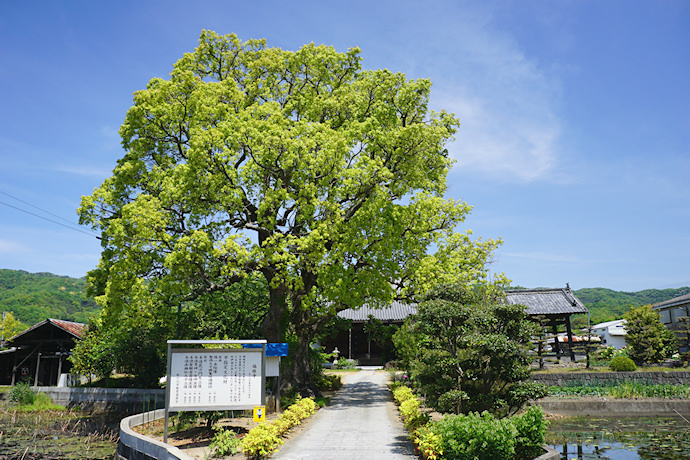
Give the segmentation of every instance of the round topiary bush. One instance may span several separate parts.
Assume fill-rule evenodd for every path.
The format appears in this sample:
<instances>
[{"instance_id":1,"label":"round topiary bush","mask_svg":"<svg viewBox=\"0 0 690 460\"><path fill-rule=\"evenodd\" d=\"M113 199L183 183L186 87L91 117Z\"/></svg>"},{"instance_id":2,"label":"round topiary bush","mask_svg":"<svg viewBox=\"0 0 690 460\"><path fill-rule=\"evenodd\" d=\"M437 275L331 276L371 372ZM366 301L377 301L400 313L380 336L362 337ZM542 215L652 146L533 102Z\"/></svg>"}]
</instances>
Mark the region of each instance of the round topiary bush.
<instances>
[{"instance_id":1,"label":"round topiary bush","mask_svg":"<svg viewBox=\"0 0 690 460\"><path fill-rule=\"evenodd\" d=\"M621 356L617 356L612 359L609 364L609 368L613 371L619 372L622 371L636 371L637 367L633 361L633 360L627 357Z\"/></svg>"}]
</instances>

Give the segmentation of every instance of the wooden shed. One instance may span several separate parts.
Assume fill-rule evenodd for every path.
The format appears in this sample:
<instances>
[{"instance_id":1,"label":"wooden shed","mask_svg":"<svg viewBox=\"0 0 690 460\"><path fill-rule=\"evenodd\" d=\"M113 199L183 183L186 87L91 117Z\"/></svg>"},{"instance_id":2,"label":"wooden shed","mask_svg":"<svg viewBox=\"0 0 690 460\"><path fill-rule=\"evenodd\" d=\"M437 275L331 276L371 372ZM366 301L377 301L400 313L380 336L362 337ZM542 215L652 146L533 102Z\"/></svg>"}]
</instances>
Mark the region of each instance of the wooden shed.
<instances>
[{"instance_id":1,"label":"wooden shed","mask_svg":"<svg viewBox=\"0 0 690 460\"><path fill-rule=\"evenodd\" d=\"M340 356L358 360L361 365L382 365L391 351L372 341L370 336L363 330L371 315L385 324L394 324L401 325L406 317L417 313L416 304L411 304L395 301L389 307L375 308L366 305L357 309L347 309L338 313L339 318L350 320L352 326L349 330L340 332L334 337L330 337L323 343L326 352L332 352L336 347L340 353ZM526 306L526 312L534 320L545 320L547 325L556 333L558 326L565 325L567 333L567 344L573 343L573 336L569 317L574 314L589 314L587 308L577 299L568 286L566 288L550 289L530 289L505 291L506 301L511 304L518 304ZM565 350L561 348L561 344L556 340L554 345L557 357L561 355ZM568 346L568 351L574 361L574 354L572 347Z\"/></svg>"},{"instance_id":2,"label":"wooden shed","mask_svg":"<svg viewBox=\"0 0 690 460\"><path fill-rule=\"evenodd\" d=\"M546 326L551 328L553 335L557 335L558 326L565 325L567 337L568 350L571 360L575 360L574 351L572 346L573 340L570 318L572 314L589 314L588 310L571 291L567 284L563 289L537 289L509 290L505 291L507 302L511 304L521 304L527 307L526 312L532 319L538 320ZM559 358L562 353L560 340L554 340L554 351Z\"/></svg>"},{"instance_id":3,"label":"wooden shed","mask_svg":"<svg viewBox=\"0 0 690 460\"><path fill-rule=\"evenodd\" d=\"M365 305L357 309L347 309L338 313L338 317L351 321L351 327L346 331L341 331L334 337L330 338L324 342L325 351L329 353L337 348L342 358L356 359L362 365L378 365L385 364L385 360L389 359L390 350L386 350L386 345L392 348L392 344L381 345L372 340L371 336L364 330L364 326L369 320L370 316L379 320L385 325L395 324L401 325L406 317L416 313L416 305L395 301L390 306L376 308Z\"/></svg>"},{"instance_id":4,"label":"wooden shed","mask_svg":"<svg viewBox=\"0 0 690 460\"><path fill-rule=\"evenodd\" d=\"M54 319L46 319L8 340L7 344L10 348L4 351L0 357L0 383L13 385L18 382L25 382L35 386L57 386L61 374L69 373L72 364L66 358L71 355L71 350L84 333L86 328L86 324Z\"/></svg>"}]
</instances>

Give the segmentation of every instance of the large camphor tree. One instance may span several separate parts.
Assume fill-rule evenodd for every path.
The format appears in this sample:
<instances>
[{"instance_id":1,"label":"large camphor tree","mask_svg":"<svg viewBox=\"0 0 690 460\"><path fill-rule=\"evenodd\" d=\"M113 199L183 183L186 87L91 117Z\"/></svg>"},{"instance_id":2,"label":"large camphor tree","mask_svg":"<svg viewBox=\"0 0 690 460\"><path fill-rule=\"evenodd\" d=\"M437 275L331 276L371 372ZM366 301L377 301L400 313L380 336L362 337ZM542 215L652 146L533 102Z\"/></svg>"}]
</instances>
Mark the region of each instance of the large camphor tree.
<instances>
[{"instance_id":1,"label":"large camphor tree","mask_svg":"<svg viewBox=\"0 0 690 460\"><path fill-rule=\"evenodd\" d=\"M451 160L445 147L459 124L453 114L428 110L431 83L384 70L362 70L358 48L342 53L326 46L306 45L296 52L267 47L263 40L240 41L236 36L204 31L194 52L185 54L174 66L169 79L152 78L146 89L137 92L120 131L125 152L109 178L81 203L80 220L101 232L103 250L99 266L88 274L92 292L103 307L101 327L118 324L129 315L170 315L181 303L196 301L222 291L259 271L268 283L271 304L260 328L268 341L292 341L290 368L284 370L284 379L304 393L314 392L310 379L309 346L321 327L340 310L365 304L382 305L397 297L409 297L439 282L465 281L481 277L496 241L471 240L470 231L459 233L454 230L471 209L465 203L443 198Z\"/></svg>"}]
</instances>

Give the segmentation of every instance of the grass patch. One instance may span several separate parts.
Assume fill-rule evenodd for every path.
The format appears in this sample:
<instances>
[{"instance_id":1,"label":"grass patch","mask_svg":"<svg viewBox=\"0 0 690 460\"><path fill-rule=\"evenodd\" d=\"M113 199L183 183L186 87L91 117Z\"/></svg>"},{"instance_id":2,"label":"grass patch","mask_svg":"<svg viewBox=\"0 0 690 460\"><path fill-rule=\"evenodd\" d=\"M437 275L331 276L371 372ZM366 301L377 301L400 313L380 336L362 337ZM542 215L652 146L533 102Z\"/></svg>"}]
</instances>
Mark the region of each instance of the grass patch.
<instances>
[{"instance_id":1,"label":"grass patch","mask_svg":"<svg viewBox=\"0 0 690 460\"><path fill-rule=\"evenodd\" d=\"M548 374L571 373L595 373L612 372L607 363L606 365L598 366L593 366L588 369L581 367L556 367L538 370L533 370L532 373L537 374ZM636 371L630 371L639 373L642 372L690 372L690 368L677 367L673 368L662 366L644 366L642 367L638 367Z\"/></svg>"},{"instance_id":2,"label":"grass patch","mask_svg":"<svg viewBox=\"0 0 690 460\"><path fill-rule=\"evenodd\" d=\"M141 388L137 384L133 376L127 375L114 375L105 378L96 380L82 384L80 387L97 388Z\"/></svg>"}]
</instances>

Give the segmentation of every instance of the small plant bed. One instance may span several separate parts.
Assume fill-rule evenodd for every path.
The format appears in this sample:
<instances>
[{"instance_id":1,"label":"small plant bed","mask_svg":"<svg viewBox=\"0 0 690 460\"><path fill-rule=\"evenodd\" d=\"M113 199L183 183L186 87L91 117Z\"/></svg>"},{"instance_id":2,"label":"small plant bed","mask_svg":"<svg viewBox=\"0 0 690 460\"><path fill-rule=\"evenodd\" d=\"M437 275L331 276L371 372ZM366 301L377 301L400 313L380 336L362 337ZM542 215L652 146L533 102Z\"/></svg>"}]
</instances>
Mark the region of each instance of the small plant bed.
<instances>
[{"instance_id":1,"label":"small plant bed","mask_svg":"<svg viewBox=\"0 0 690 460\"><path fill-rule=\"evenodd\" d=\"M182 413L172 418L172 425L169 429L168 443L185 451L190 456L201 459L213 458L228 459L250 458L255 459L267 458L283 443L285 438L292 434L302 421L314 413L318 404L311 398L297 399L297 401L280 414L273 413L268 415L266 421L259 423L254 422L250 413L234 412L230 418L220 412L212 412ZM135 431L159 441L163 441L164 421L160 419L135 427Z\"/></svg>"},{"instance_id":2,"label":"small plant bed","mask_svg":"<svg viewBox=\"0 0 690 460\"><path fill-rule=\"evenodd\" d=\"M189 455L196 458L210 458L213 450L212 444L215 436L221 430L228 433L233 433L232 437L237 439L237 445L242 437L258 424L253 422L251 414L244 415L241 411L236 411L232 417L223 415L212 426L208 426L204 413L184 413L171 417L171 423L167 443L184 451ZM132 428L134 431L162 442L164 431L164 419L158 419ZM228 454L220 458L246 458L243 454L237 452L233 454ZM268 419L275 418L274 413Z\"/></svg>"}]
</instances>

